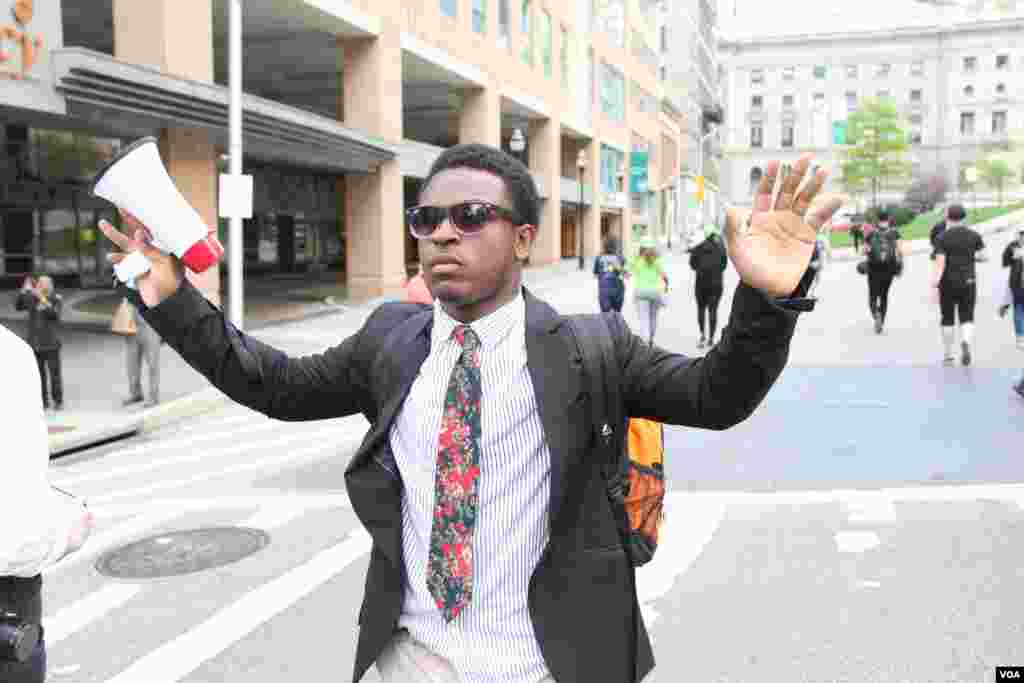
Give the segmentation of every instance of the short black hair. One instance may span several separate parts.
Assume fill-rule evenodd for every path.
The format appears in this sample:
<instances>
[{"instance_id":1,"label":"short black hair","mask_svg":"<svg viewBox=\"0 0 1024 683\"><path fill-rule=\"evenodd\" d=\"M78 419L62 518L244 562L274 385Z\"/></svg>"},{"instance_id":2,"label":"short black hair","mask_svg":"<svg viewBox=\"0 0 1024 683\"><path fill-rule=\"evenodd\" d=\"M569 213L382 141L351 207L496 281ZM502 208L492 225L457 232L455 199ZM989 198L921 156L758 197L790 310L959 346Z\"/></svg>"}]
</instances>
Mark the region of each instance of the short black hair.
<instances>
[{"instance_id":1,"label":"short black hair","mask_svg":"<svg viewBox=\"0 0 1024 683\"><path fill-rule=\"evenodd\" d=\"M964 208L961 204L956 203L949 206L947 210L947 219L959 222L964 220L966 217L966 212Z\"/></svg>"},{"instance_id":2,"label":"short black hair","mask_svg":"<svg viewBox=\"0 0 1024 683\"><path fill-rule=\"evenodd\" d=\"M890 220L889 212L884 209L879 209L877 213L878 218L876 219L880 222L886 222Z\"/></svg>"},{"instance_id":3,"label":"short black hair","mask_svg":"<svg viewBox=\"0 0 1024 683\"><path fill-rule=\"evenodd\" d=\"M489 172L501 178L512 201L512 208L521 224L529 224L539 227L540 213L540 200L537 188L529 169L521 162L512 156L497 148L481 144L460 144L447 149L434 161L421 187L425 189L436 175L443 171L456 168L468 168Z\"/></svg>"}]
</instances>

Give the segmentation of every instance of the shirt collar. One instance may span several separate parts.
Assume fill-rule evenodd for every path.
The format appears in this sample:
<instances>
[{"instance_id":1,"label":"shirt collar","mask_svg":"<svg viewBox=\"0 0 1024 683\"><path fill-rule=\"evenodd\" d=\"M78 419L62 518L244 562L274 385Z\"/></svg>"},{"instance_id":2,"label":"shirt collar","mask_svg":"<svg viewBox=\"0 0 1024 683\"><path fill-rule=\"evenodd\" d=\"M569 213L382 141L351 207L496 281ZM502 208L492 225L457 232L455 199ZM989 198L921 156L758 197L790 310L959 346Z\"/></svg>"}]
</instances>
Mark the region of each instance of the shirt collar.
<instances>
[{"instance_id":1,"label":"shirt collar","mask_svg":"<svg viewBox=\"0 0 1024 683\"><path fill-rule=\"evenodd\" d=\"M491 313L469 324L480 340L483 349L492 350L505 339L517 324L525 320L525 299L521 290L514 299ZM438 301L434 307L434 318L431 343L431 349L439 349L446 343L452 340L452 332L460 323L446 313Z\"/></svg>"}]
</instances>

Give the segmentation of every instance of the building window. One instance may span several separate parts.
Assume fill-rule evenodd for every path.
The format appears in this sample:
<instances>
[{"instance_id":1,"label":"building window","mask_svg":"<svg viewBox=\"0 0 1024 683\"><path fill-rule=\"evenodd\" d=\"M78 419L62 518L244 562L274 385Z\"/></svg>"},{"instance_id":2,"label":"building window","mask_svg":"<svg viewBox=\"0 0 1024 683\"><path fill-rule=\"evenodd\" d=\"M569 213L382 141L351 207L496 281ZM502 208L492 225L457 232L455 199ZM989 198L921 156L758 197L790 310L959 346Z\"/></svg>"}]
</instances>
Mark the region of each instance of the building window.
<instances>
[{"instance_id":1,"label":"building window","mask_svg":"<svg viewBox=\"0 0 1024 683\"><path fill-rule=\"evenodd\" d=\"M541 45L543 69L545 77L551 77L553 73L553 49L552 22L550 13L546 10L542 10L540 30L541 34Z\"/></svg>"},{"instance_id":2,"label":"building window","mask_svg":"<svg viewBox=\"0 0 1024 683\"><path fill-rule=\"evenodd\" d=\"M755 69L751 71L750 79L751 85L764 85L764 69Z\"/></svg>"},{"instance_id":3,"label":"building window","mask_svg":"<svg viewBox=\"0 0 1024 683\"><path fill-rule=\"evenodd\" d=\"M755 95L751 97L751 109L758 110L763 109L763 96L759 95Z\"/></svg>"},{"instance_id":4,"label":"building window","mask_svg":"<svg viewBox=\"0 0 1024 683\"><path fill-rule=\"evenodd\" d=\"M825 93L814 93L813 98L813 106L814 110L819 111L823 111L825 107Z\"/></svg>"},{"instance_id":5,"label":"building window","mask_svg":"<svg viewBox=\"0 0 1024 683\"><path fill-rule=\"evenodd\" d=\"M992 115L992 134L1001 135L1007 132L1007 111L995 111Z\"/></svg>"},{"instance_id":6,"label":"building window","mask_svg":"<svg viewBox=\"0 0 1024 683\"><path fill-rule=\"evenodd\" d=\"M750 146L753 148L763 148L763 125L759 123L755 124L751 125L750 134Z\"/></svg>"},{"instance_id":7,"label":"building window","mask_svg":"<svg viewBox=\"0 0 1024 683\"><path fill-rule=\"evenodd\" d=\"M524 44L522 50L522 60L526 63L532 65L534 62L534 34L532 28L532 4L531 0L522 0L521 7L521 32L524 40Z\"/></svg>"},{"instance_id":8,"label":"building window","mask_svg":"<svg viewBox=\"0 0 1024 683\"><path fill-rule=\"evenodd\" d=\"M750 195L756 193L763 175L762 169L758 167L751 168L749 179L750 183Z\"/></svg>"},{"instance_id":9,"label":"building window","mask_svg":"<svg viewBox=\"0 0 1024 683\"><path fill-rule=\"evenodd\" d=\"M509 4L510 0L498 0L498 16L499 26L498 45L502 48L507 48L510 44L510 9Z\"/></svg>"},{"instance_id":10,"label":"building window","mask_svg":"<svg viewBox=\"0 0 1024 683\"><path fill-rule=\"evenodd\" d=\"M792 148L794 144L794 127L790 124L783 124L781 132L781 146L784 148Z\"/></svg>"},{"instance_id":11,"label":"building window","mask_svg":"<svg viewBox=\"0 0 1024 683\"><path fill-rule=\"evenodd\" d=\"M785 81L793 81L795 78L795 67L785 67L782 72L782 79Z\"/></svg>"},{"instance_id":12,"label":"building window","mask_svg":"<svg viewBox=\"0 0 1024 683\"><path fill-rule=\"evenodd\" d=\"M824 65L816 65L813 69L814 78L821 80L825 79L827 75L827 67Z\"/></svg>"},{"instance_id":13,"label":"building window","mask_svg":"<svg viewBox=\"0 0 1024 683\"><path fill-rule=\"evenodd\" d=\"M890 98L891 94L889 90L879 90L876 95L879 100L885 100Z\"/></svg>"},{"instance_id":14,"label":"building window","mask_svg":"<svg viewBox=\"0 0 1024 683\"><path fill-rule=\"evenodd\" d=\"M847 91L845 94L846 105L849 112L855 111L858 107L858 97L856 91Z\"/></svg>"},{"instance_id":15,"label":"building window","mask_svg":"<svg viewBox=\"0 0 1024 683\"><path fill-rule=\"evenodd\" d=\"M600 95L602 112L611 119L618 122L623 122L625 115L625 87L622 72L602 60L600 76Z\"/></svg>"},{"instance_id":16,"label":"building window","mask_svg":"<svg viewBox=\"0 0 1024 683\"><path fill-rule=\"evenodd\" d=\"M618 150L603 144L601 145L601 153L600 184L602 190L607 193L616 193L621 191L619 184L619 173L623 171L624 154Z\"/></svg>"},{"instance_id":17,"label":"building window","mask_svg":"<svg viewBox=\"0 0 1024 683\"><path fill-rule=\"evenodd\" d=\"M975 114L972 112L962 112L960 116L960 131L962 135L970 136L975 134Z\"/></svg>"},{"instance_id":18,"label":"building window","mask_svg":"<svg viewBox=\"0 0 1024 683\"><path fill-rule=\"evenodd\" d=\"M473 0L473 13L472 18L474 31L478 33L486 33L487 13L487 4L488 0Z\"/></svg>"},{"instance_id":19,"label":"building window","mask_svg":"<svg viewBox=\"0 0 1024 683\"><path fill-rule=\"evenodd\" d=\"M659 35L660 41L660 50L663 54L668 51L668 27L664 24L660 29Z\"/></svg>"},{"instance_id":20,"label":"building window","mask_svg":"<svg viewBox=\"0 0 1024 683\"><path fill-rule=\"evenodd\" d=\"M782 99L782 106L785 108L793 108L794 104L794 95L784 95Z\"/></svg>"},{"instance_id":21,"label":"building window","mask_svg":"<svg viewBox=\"0 0 1024 683\"><path fill-rule=\"evenodd\" d=\"M561 29L560 60L562 83L563 87L568 88L570 84L570 55L573 50L572 37L567 28L563 25Z\"/></svg>"},{"instance_id":22,"label":"building window","mask_svg":"<svg viewBox=\"0 0 1024 683\"><path fill-rule=\"evenodd\" d=\"M918 114L914 114L909 117L909 121L912 126L921 126L923 121L922 115Z\"/></svg>"},{"instance_id":23,"label":"building window","mask_svg":"<svg viewBox=\"0 0 1024 683\"><path fill-rule=\"evenodd\" d=\"M440 0L440 6L442 14L451 18L455 18L457 14L457 0Z\"/></svg>"},{"instance_id":24,"label":"building window","mask_svg":"<svg viewBox=\"0 0 1024 683\"><path fill-rule=\"evenodd\" d=\"M1006 91L1006 87L1005 83L998 83L995 88L995 93L998 95L1005 95Z\"/></svg>"},{"instance_id":25,"label":"building window","mask_svg":"<svg viewBox=\"0 0 1024 683\"><path fill-rule=\"evenodd\" d=\"M910 75L919 77L924 75L924 65L923 61L915 61L911 63L910 70Z\"/></svg>"},{"instance_id":26,"label":"building window","mask_svg":"<svg viewBox=\"0 0 1024 683\"><path fill-rule=\"evenodd\" d=\"M599 3L594 3L600 28L610 36L612 44L618 47L625 47L626 36L625 25L625 0L604 0Z\"/></svg>"},{"instance_id":27,"label":"building window","mask_svg":"<svg viewBox=\"0 0 1024 683\"><path fill-rule=\"evenodd\" d=\"M924 91L917 89L910 91L910 102L914 104L919 104L922 102L923 92Z\"/></svg>"},{"instance_id":28,"label":"building window","mask_svg":"<svg viewBox=\"0 0 1024 683\"><path fill-rule=\"evenodd\" d=\"M659 81L664 83L667 79L667 68L664 64L659 67Z\"/></svg>"},{"instance_id":29,"label":"building window","mask_svg":"<svg viewBox=\"0 0 1024 683\"><path fill-rule=\"evenodd\" d=\"M1004 70L1009 68L1010 58L1009 60L1009 55L1003 54L996 56L996 69L1000 70Z\"/></svg>"},{"instance_id":30,"label":"building window","mask_svg":"<svg viewBox=\"0 0 1024 683\"><path fill-rule=\"evenodd\" d=\"M855 64L850 64L845 66L846 77L849 79L854 79L858 78L858 66Z\"/></svg>"},{"instance_id":31,"label":"building window","mask_svg":"<svg viewBox=\"0 0 1024 683\"><path fill-rule=\"evenodd\" d=\"M891 71L891 64L887 63L881 63L876 66L876 77L881 78L887 78Z\"/></svg>"},{"instance_id":32,"label":"building window","mask_svg":"<svg viewBox=\"0 0 1024 683\"><path fill-rule=\"evenodd\" d=\"M962 61L963 71L968 72L972 72L976 71L977 67L977 57L964 57Z\"/></svg>"},{"instance_id":33,"label":"building window","mask_svg":"<svg viewBox=\"0 0 1024 683\"><path fill-rule=\"evenodd\" d=\"M973 97L975 92L973 85L966 85L963 89L963 95L966 97Z\"/></svg>"}]
</instances>

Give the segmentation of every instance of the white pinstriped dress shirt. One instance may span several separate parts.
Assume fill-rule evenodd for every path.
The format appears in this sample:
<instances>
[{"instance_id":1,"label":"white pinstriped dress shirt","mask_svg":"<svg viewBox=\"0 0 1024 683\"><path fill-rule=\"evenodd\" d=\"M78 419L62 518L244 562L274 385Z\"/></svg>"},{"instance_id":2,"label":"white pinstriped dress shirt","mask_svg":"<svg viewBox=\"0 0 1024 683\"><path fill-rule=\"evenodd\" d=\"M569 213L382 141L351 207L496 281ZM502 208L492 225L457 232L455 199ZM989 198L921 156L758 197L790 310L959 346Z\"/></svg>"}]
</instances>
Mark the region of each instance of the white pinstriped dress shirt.
<instances>
[{"instance_id":1,"label":"white pinstriped dress shirt","mask_svg":"<svg viewBox=\"0 0 1024 683\"><path fill-rule=\"evenodd\" d=\"M390 431L390 442L404 485L402 503L403 547L407 581L399 625L433 652L449 660L465 683L536 683L550 675L535 636L527 604L528 582L547 544L551 461L527 365L525 329L525 301L522 295L470 326L481 340L481 451L478 518L473 540L474 590L469 607L450 624L446 624L426 586L427 562L434 501L437 448L447 384L462 350L451 335L458 323L435 304L430 351Z\"/></svg>"}]
</instances>

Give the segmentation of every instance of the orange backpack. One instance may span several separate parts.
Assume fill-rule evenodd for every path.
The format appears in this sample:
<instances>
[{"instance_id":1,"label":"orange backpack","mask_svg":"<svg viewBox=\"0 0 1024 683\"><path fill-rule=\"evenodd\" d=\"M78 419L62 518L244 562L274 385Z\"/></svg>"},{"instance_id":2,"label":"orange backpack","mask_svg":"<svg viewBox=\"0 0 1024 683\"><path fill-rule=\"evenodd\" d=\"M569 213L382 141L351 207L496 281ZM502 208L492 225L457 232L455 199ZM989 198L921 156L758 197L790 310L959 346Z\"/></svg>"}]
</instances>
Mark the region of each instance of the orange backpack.
<instances>
[{"instance_id":1,"label":"orange backpack","mask_svg":"<svg viewBox=\"0 0 1024 683\"><path fill-rule=\"evenodd\" d=\"M626 418L621 390L621 372L606 319L601 314L568 317L588 377L595 414L594 424L604 476L612 509L615 515L623 545L634 567L642 566L652 559L657 547L666 490L664 474L664 429L662 423L642 418Z\"/></svg>"}]
</instances>

